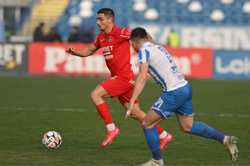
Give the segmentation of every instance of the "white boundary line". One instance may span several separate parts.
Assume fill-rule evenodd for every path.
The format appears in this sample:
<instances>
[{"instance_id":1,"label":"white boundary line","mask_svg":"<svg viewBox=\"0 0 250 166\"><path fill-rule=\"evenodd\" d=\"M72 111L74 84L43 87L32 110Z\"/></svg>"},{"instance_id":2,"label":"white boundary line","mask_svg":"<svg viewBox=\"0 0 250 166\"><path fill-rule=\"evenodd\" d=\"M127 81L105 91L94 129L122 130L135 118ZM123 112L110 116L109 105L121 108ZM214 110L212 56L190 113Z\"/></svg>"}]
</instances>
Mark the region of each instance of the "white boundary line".
<instances>
[{"instance_id":1,"label":"white boundary line","mask_svg":"<svg viewBox=\"0 0 250 166\"><path fill-rule=\"evenodd\" d=\"M60 107L56 108L50 107L52 108L46 107L48 108L44 107L0 107L0 113L3 111L38 111L50 111L67 112L87 112L94 111L96 110L92 110L84 108L58 108ZM250 114L242 113L223 113L201 112L199 113L195 112L195 115L200 116L220 117L235 118L250 118ZM117 112L121 112L124 110L119 111L113 110L110 111L114 113Z\"/></svg>"},{"instance_id":2,"label":"white boundary line","mask_svg":"<svg viewBox=\"0 0 250 166\"><path fill-rule=\"evenodd\" d=\"M48 108L44 107L0 107L0 112L1 110L8 111L12 111L10 110L14 111L12 110L17 111L53 111L68 112L88 112L89 110L82 108L56 108L50 107L52 108L46 107Z\"/></svg>"}]
</instances>

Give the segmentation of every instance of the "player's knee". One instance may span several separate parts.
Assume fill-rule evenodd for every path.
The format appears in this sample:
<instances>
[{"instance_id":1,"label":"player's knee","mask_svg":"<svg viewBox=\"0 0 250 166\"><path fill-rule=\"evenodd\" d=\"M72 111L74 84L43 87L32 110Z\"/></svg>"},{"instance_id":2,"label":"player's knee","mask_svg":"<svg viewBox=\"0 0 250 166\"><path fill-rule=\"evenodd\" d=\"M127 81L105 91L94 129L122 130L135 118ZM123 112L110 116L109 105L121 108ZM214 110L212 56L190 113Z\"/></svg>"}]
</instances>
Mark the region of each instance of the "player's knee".
<instances>
[{"instance_id":1,"label":"player's knee","mask_svg":"<svg viewBox=\"0 0 250 166\"><path fill-rule=\"evenodd\" d=\"M98 98L98 93L96 91L92 91L90 94L90 96L93 102L94 101Z\"/></svg>"},{"instance_id":2,"label":"player's knee","mask_svg":"<svg viewBox=\"0 0 250 166\"><path fill-rule=\"evenodd\" d=\"M147 123L143 120L141 124L142 126L142 128L148 128L148 127Z\"/></svg>"},{"instance_id":3,"label":"player's knee","mask_svg":"<svg viewBox=\"0 0 250 166\"><path fill-rule=\"evenodd\" d=\"M145 120L143 120L142 123L141 123L143 128L151 128L151 127L150 123Z\"/></svg>"},{"instance_id":4,"label":"player's knee","mask_svg":"<svg viewBox=\"0 0 250 166\"><path fill-rule=\"evenodd\" d=\"M90 97L93 101L93 99L95 96L95 94L93 90L90 94Z\"/></svg>"}]
</instances>

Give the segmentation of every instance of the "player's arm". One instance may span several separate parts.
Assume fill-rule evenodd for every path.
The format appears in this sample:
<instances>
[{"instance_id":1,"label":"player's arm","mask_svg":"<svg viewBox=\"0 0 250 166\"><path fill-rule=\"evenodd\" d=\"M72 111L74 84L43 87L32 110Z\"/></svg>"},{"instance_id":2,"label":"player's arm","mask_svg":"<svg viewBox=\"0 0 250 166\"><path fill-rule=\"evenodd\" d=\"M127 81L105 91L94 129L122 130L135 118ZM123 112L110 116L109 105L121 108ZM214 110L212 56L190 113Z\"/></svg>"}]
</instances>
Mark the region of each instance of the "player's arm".
<instances>
[{"instance_id":1,"label":"player's arm","mask_svg":"<svg viewBox=\"0 0 250 166\"><path fill-rule=\"evenodd\" d=\"M139 69L139 73L136 80L135 85L133 92L133 94L131 98L130 103L134 103L137 99L141 93L145 86L148 76L148 63L142 63L141 65L140 63Z\"/></svg>"},{"instance_id":2,"label":"player's arm","mask_svg":"<svg viewBox=\"0 0 250 166\"><path fill-rule=\"evenodd\" d=\"M66 52L72 55L81 57L85 57L93 55L94 52L98 50L98 47L94 44L90 44L89 46L81 50L77 50L73 48L70 48L66 49Z\"/></svg>"},{"instance_id":3,"label":"player's arm","mask_svg":"<svg viewBox=\"0 0 250 166\"><path fill-rule=\"evenodd\" d=\"M130 116L133 110L134 104L137 99L141 93L145 86L147 80L148 74L147 75L148 71L148 63L142 63L141 65L140 63L139 69L139 73L136 80L135 85L132 96L129 103L128 109L126 113L125 118L126 119Z\"/></svg>"}]
</instances>

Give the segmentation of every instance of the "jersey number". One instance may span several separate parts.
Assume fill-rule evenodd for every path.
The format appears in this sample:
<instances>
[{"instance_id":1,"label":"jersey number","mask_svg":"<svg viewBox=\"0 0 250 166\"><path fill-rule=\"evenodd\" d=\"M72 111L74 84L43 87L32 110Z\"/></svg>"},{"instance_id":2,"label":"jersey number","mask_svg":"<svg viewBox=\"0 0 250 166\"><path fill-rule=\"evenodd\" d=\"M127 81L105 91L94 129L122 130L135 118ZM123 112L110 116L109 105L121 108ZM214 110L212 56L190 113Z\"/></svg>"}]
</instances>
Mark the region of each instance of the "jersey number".
<instances>
[{"instance_id":1,"label":"jersey number","mask_svg":"<svg viewBox=\"0 0 250 166\"><path fill-rule=\"evenodd\" d=\"M160 97L154 104L154 107L158 109L160 109L160 108L164 102Z\"/></svg>"},{"instance_id":2,"label":"jersey number","mask_svg":"<svg viewBox=\"0 0 250 166\"><path fill-rule=\"evenodd\" d=\"M170 55L165 48L161 47L158 47L158 48L161 52L165 54L168 60L171 65L171 69L172 73L177 73L178 71L178 69L176 64L173 59Z\"/></svg>"}]
</instances>

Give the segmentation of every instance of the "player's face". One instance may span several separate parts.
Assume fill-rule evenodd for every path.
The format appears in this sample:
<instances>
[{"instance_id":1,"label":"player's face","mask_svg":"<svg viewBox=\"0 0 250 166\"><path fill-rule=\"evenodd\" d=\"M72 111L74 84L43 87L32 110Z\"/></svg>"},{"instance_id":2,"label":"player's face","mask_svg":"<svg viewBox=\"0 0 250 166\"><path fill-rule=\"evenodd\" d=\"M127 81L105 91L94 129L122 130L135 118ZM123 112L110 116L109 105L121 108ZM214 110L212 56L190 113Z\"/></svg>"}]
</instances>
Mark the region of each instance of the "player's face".
<instances>
[{"instance_id":1,"label":"player's face","mask_svg":"<svg viewBox=\"0 0 250 166\"><path fill-rule=\"evenodd\" d=\"M102 14L98 14L97 17L97 24L100 30L103 31L104 31L110 27L113 23L113 18L109 16L107 16L101 13Z\"/></svg>"}]
</instances>

